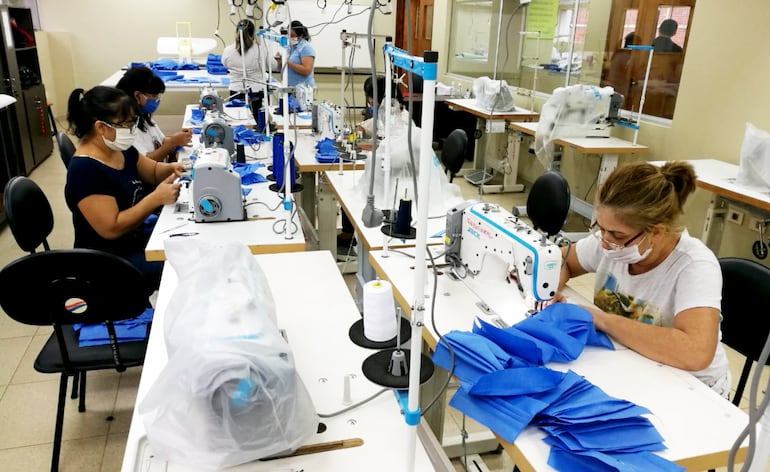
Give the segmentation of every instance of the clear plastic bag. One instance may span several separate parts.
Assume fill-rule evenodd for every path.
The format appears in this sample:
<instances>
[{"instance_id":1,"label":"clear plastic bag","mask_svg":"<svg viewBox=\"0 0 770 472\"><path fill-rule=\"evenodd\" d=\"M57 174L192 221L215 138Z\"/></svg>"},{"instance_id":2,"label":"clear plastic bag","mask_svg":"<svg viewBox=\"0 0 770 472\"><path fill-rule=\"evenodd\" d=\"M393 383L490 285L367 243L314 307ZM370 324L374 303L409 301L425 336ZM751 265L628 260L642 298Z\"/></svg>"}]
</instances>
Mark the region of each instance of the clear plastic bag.
<instances>
[{"instance_id":1,"label":"clear plastic bag","mask_svg":"<svg viewBox=\"0 0 770 472\"><path fill-rule=\"evenodd\" d=\"M476 101L479 106L487 110L504 112L505 111L511 111L515 109L513 97L506 81L502 80L493 80L486 76L484 76L473 80L473 90Z\"/></svg>"},{"instance_id":2,"label":"clear plastic bag","mask_svg":"<svg viewBox=\"0 0 770 472\"><path fill-rule=\"evenodd\" d=\"M770 133L755 127L752 123L747 123L743 141L741 147L739 169L736 178L736 183L763 192L770 191Z\"/></svg>"},{"instance_id":3,"label":"clear plastic bag","mask_svg":"<svg viewBox=\"0 0 770 472\"><path fill-rule=\"evenodd\" d=\"M312 438L317 430L318 418L311 400L295 369L291 350L275 324L275 308L265 276L245 246L232 244L222 245L187 239L167 242L166 253L179 278L179 284L166 311L165 330L169 361L138 408L147 432L148 442L157 455L167 461L212 469L232 466L282 453L289 453Z\"/></svg>"}]
</instances>

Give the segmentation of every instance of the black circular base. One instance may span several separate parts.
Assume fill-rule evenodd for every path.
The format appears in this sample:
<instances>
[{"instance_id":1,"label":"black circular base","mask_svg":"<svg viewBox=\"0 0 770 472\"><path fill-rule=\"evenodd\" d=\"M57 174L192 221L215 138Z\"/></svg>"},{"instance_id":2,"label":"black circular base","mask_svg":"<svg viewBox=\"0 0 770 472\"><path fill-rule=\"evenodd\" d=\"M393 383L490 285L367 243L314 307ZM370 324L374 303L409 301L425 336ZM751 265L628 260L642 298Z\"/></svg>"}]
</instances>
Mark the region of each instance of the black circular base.
<instances>
[{"instance_id":1,"label":"black circular base","mask_svg":"<svg viewBox=\"0 0 770 472\"><path fill-rule=\"evenodd\" d=\"M389 373L388 369L392 355L395 349L389 349L373 354L365 359L362 365L362 370L366 378L376 384L389 388L404 389L409 387L409 376L394 376ZM420 373L420 384L425 383L433 375L434 369L434 365L427 355L421 354ZM407 366L410 366L410 350L404 348L403 352L405 356Z\"/></svg>"},{"instance_id":2,"label":"black circular base","mask_svg":"<svg viewBox=\"0 0 770 472\"><path fill-rule=\"evenodd\" d=\"M269 181L276 181L276 177L275 174L268 174L265 178ZM295 179L296 180L300 178L300 174L296 172Z\"/></svg>"},{"instance_id":3,"label":"black circular base","mask_svg":"<svg viewBox=\"0 0 770 472\"><path fill-rule=\"evenodd\" d=\"M349 330L349 338L357 345L365 348L374 349L383 349L391 347L395 347L396 337L386 341L381 342L369 340L364 334L364 326L363 319L361 319L352 324ZM410 339L411 335L411 326L409 320L402 317L400 324L401 342L404 343Z\"/></svg>"},{"instance_id":4,"label":"black circular base","mask_svg":"<svg viewBox=\"0 0 770 472\"><path fill-rule=\"evenodd\" d=\"M300 192L304 189L302 184L294 183L291 187L291 193L295 193ZM276 192L283 191L282 187L277 185L278 184L271 184L269 187L270 190Z\"/></svg>"},{"instance_id":5,"label":"black circular base","mask_svg":"<svg viewBox=\"0 0 770 472\"><path fill-rule=\"evenodd\" d=\"M385 234L395 238L402 239L416 239L416 230L413 226L409 228L409 234L395 233L395 224L386 224L381 227L381 231Z\"/></svg>"}]
</instances>

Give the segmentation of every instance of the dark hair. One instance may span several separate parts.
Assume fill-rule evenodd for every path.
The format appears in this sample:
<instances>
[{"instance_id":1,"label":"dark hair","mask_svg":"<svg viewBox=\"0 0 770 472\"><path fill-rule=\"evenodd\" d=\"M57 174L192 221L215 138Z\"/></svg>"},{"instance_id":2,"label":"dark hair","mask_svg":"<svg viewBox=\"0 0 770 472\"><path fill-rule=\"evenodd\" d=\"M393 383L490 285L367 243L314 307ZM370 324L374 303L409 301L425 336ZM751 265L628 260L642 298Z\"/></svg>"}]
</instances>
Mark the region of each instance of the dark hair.
<instances>
[{"instance_id":1,"label":"dark hair","mask_svg":"<svg viewBox=\"0 0 770 472\"><path fill-rule=\"evenodd\" d=\"M247 18L239 21L236 27L236 31L235 48L238 53L242 55L251 48L255 41L255 27L253 22ZM241 43L241 36L239 31L243 30L243 49Z\"/></svg>"},{"instance_id":2,"label":"dark hair","mask_svg":"<svg viewBox=\"0 0 770 472\"><path fill-rule=\"evenodd\" d=\"M136 115L137 108L135 100L116 87L97 86L85 92L79 88L72 91L69 97L67 118L70 130L79 138L87 137L93 130L95 121L122 122L133 119Z\"/></svg>"},{"instance_id":3,"label":"dark hair","mask_svg":"<svg viewBox=\"0 0 770 472\"><path fill-rule=\"evenodd\" d=\"M668 230L679 230L677 219L683 212L683 207L689 195L696 190L696 176L692 165L685 162L671 161L660 167L644 162L637 162L617 167L606 179L599 192L598 201L600 205L614 210L617 218L629 226L647 229L662 222Z\"/></svg>"},{"instance_id":4,"label":"dark hair","mask_svg":"<svg viewBox=\"0 0 770 472\"><path fill-rule=\"evenodd\" d=\"M119 81L116 86L136 101L135 92L157 95L165 92L165 85L162 79L155 74L151 69L143 66L130 68ZM154 124L151 119L151 115L141 111L137 102L138 118L138 128L142 131L146 131L146 124L153 126Z\"/></svg>"},{"instance_id":5,"label":"dark hair","mask_svg":"<svg viewBox=\"0 0 770 472\"><path fill-rule=\"evenodd\" d=\"M629 32L624 38L624 42L623 47L626 48L630 46L635 44L636 37L635 32Z\"/></svg>"},{"instance_id":6,"label":"dark hair","mask_svg":"<svg viewBox=\"0 0 770 472\"><path fill-rule=\"evenodd\" d=\"M308 41L311 39L309 33L307 29L301 22L297 20L293 20L290 25L290 29L294 32L295 35L304 39Z\"/></svg>"},{"instance_id":7,"label":"dark hair","mask_svg":"<svg viewBox=\"0 0 770 472\"><path fill-rule=\"evenodd\" d=\"M667 19L662 21L659 27L659 32L662 34L670 37L676 34L678 28L678 24L675 20L671 19Z\"/></svg>"},{"instance_id":8,"label":"dark hair","mask_svg":"<svg viewBox=\"0 0 770 472\"><path fill-rule=\"evenodd\" d=\"M377 97L376 104L380 104L383 100L385 96L386 80L385 76L377 76ZM374 96L372 76L368 76L364 83L364 93L367 98L373 98ZM400 104L403 104L403 98L397 84L394 82L391 87L391 97L397 99Z\"/></svg>"}]
</instances>

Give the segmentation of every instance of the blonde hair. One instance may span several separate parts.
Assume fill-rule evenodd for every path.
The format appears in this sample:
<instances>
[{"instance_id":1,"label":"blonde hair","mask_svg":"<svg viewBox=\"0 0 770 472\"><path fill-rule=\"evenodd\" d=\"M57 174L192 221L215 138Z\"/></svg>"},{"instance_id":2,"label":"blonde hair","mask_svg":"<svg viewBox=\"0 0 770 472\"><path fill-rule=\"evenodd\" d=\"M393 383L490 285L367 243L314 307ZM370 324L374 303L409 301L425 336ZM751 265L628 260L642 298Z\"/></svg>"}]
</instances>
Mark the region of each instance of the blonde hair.
<instances>
[{"instance_id":1,"label":"blonde hair","mask_svg":"<svg viewBox=\"0 0 770 472\"><path fill-rule=\"evenodd\" d=\"M670 231L681 231L682 227L678 226L678 219L683 212L683 207L689 195L694 192L696 184L696 175L691 164L679 161L671 161L659 167L643 162L631 163L617 168L607 178L599 191L598 204L614 211L617 218L627 225L647 229L657 224L662 224Z\"/></svg>"}]
</instances>

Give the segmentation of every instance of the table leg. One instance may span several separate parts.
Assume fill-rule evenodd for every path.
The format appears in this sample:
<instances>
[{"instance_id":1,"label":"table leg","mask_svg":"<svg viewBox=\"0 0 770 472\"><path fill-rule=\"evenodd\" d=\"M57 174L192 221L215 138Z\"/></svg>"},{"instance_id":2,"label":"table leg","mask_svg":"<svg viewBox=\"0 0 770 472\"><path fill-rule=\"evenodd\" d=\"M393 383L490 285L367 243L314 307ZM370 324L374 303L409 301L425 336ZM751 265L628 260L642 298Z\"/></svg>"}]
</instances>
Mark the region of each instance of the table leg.
<instances>
[{"instance_id":1,"label":"table leg","mask_svg":"<svg viewBox=\"0 0 770 472\"><path fill-rule=\"evenodd\" d=\"M336 226L338 210L338 203L328 183L322 175L319 175L318 202L318 216L317 221L319 244L319 249L331 251L336 258Z\"/></svg>"},{"instance_id":2,"label":"table leg","mask_svg":"<svg viewBox=\"0 0 770 472\"><path fill-rule=\"evenodd\" d=\"M316 200L316 172L303 172L301 175L301 181L303 188L300 195L302 208L312 227L317 229L316 212L317 203Z\"/></svg>"},{"instance_id":3,"label":"table leg","mask_svg":"<svg viewBox=\"0 0 770 472\"><path fill-rule=\"evenodd\" d=\"M482 189L483 193L505 193L520 192L524 191L524 185L517 183L518 168L521 145L523 141L523 136L519 133L508 130L507 137L506 157L507 165L504 172L503 185L494 185L482 184Z\"/></svg>"},{"instance_id":4,"label":"table leg","mask_svg":"<svg viewBox=\"0 0 770 472\"><path fill-rule=\"evenodd\" d=\"M716 195L712 195L706 214L704 225L701 237L702 242L716 254L718 255L727 212L726 203L723 199Z\"/></svg>"}]
</instances>

